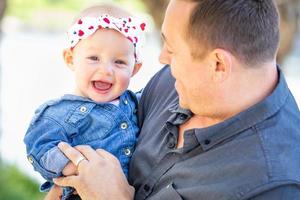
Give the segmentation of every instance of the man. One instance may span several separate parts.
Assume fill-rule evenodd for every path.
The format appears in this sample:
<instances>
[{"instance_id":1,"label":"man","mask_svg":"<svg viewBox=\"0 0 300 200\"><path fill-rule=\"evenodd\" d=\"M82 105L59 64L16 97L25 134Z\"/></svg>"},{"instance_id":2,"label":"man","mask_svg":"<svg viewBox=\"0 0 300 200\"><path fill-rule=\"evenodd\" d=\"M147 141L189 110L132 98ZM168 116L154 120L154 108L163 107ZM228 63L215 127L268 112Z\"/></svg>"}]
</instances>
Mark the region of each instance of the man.
<instances>
[{"instance_id":1,"label":"man","mask_svg":"<svg viewBox=\"0 0 300 200\"><path fill-rule=\"evenodd\" d=\"M130 184L135 187L135 197L131 187L122 173L120 165L112 155L102 150L95 151L89 147L81 146L75 149L63 143L59 144L60 149L78 166L78 175L54 180L58 185L75 187L82 199L185 199L225 200L244 199L262 200L269 199L275 200L300 199L300 146L300 112L282 74L276 66L276 55L279 40L278 21L278 13L273 0L171 0L168 6L162 28L162 34L164 45L160 58L161 62L170 65L162 69L148 84L144 90L140 102L139 115L141 130L136 149L132 157L129 179Z\"/></svg>"}]
</instances>

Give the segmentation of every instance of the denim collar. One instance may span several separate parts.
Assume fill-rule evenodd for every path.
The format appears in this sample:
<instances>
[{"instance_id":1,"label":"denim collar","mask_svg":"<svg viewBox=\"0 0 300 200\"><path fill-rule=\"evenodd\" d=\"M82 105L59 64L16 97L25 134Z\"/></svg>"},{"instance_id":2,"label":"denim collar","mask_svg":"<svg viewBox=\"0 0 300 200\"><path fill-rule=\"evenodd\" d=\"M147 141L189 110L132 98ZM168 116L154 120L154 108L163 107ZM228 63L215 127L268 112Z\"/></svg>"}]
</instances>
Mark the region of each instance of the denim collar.
<instances>
[{"instance_id":1,"label":"denim collar","mask_svg":"<svg viewBox=\"0 0 300 200\"><path fill-rule=\"evenodd\" d=\"M282 73L278 68L278 83L276 87L270 95L260 102L233 117L226 120L218 124L205 128L201 128L195 129L195 134L198 141L201 145L204 151L205 151L211 148L215 145L243 131L252 127L270 117L277 113L280 109L285 103L290 93L286 82ZM169 107L169 111L173 113L180 113L188 115L188 120L192 115L191 111L180 108L177 97L175 102ZM169 120L175 120L176 118L171 116Z\"/></svg>"},{"instance_id":2,"label":"denim collar","mask_svg":"<svg viewBox=\"0 0 300 200\"><path fill-rule=\"evenodd\" d=\"M111 102L106 102L100 103L102 102L96 102L92 100L89 98L76 95L72 94L66 94L62 96L61 99L62 100L79 101L88 102L100 105L108 104ZM120 102L123 102L128 94L127 95L128 91L125 91L119 98Z\"/></svg>"}]
</instances>

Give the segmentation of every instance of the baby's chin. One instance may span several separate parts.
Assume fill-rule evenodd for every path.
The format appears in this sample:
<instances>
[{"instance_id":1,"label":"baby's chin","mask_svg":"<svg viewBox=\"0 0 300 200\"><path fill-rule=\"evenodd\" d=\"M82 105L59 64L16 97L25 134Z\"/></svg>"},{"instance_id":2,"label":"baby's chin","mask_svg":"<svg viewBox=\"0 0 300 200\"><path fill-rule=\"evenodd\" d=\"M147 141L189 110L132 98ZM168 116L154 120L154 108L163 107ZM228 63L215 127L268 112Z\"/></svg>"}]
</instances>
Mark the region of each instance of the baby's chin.
<instances>
[{"instance_id":1,"label":"baby's chin","mask_svg":"<svg viewBox=\"0 0 300 200\"><path fill-rule=\"evenodd\" d=\"M82 90L77 90L75 91L75 95L90 99L91 100L97 103L106 103L114 101L119 99L119 97L125 92L123 91L116 91L117 88L113 87L114 85L107 90L102 90L96 89L93 87L91 87L88 89L84 91L88 91L84 93L80 91Z\"/></svg>"},{"instance_id":2,"label":"baby's chin","mask_svg":"<svg viewBox=\"0 0 300 200\"><path fill-rule=\"evenodd\" d=\"M109 92L105 94L94 94L89 96L88 98L94 101L94 102L101 103L105 103L114 101L118 99L119 99L120 94L119 96L119 94L114 94L111 92L113 91Z\"/></svg>"}]
</instances>

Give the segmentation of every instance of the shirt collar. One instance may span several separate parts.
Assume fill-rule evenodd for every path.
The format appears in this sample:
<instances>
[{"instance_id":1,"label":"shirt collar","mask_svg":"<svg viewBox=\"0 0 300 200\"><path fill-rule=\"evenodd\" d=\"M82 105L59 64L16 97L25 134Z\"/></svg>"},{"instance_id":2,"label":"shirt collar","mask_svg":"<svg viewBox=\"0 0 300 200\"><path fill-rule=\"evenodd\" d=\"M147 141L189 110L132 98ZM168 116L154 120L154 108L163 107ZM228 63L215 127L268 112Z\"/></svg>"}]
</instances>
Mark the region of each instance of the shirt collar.
<instances>
[{"instance_id":1,"label":"shirt collar","mask_svg":"<svg viewBox=\"0 0 300 200\"><path fill-rule=\"evenodd\" d=\"M168 108L168 109L172 114L167 121L168 122L172 123L174 125L179 125L184 123L193 116L193 114L190 110L182 108L179 104L179 100L178 96L175 97L173 101Z\"/></svg>"},{"instance_id":2,"label":"shirt collar","mask_svg":"<svg viewBox=\"0 0 300 200\"><path fill-rule=\"evenodd\" d=\"M100 105L109 104L113 104L117 106L120 104L118 103L124 102L126 99L128 95L128 91L125 91L119 98L114 100L110 102L106 102L100 103L102 102L96 102L86 97L76 95L72 94L66 94L61 97L61 100L65 100L76 101L88 102Z\"/></svg>"}]
</instances>

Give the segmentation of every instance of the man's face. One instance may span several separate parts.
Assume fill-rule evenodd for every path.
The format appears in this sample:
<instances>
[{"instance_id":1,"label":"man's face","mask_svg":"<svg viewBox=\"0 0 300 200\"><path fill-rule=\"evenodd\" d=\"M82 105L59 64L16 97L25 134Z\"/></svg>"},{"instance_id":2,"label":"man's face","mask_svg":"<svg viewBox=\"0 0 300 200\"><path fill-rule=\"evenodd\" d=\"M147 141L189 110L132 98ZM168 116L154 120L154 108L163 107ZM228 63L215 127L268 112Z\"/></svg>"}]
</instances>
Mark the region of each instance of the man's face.
<instances>
[{"instance_id":1,"label":"man's face","mask_svg":"<svg viewBox=\"0 0 300 200\"><path fill-rule=\"evenodd\" d=\"M171 70L172 74L176 80L175 85L176 90L179 96L179 103L181 107L189 109L196 114L200 114L205 115L209 113L209 103L214 92L211 74L211 67L209 67L209 56L207 56L202 59L193 59L190 44L187 40L185 34L184 34L188 26L188 22L190 14L195 4L187 1L179 0L171 0L168 6L162 28L162 36L164 40L164 45L160 57L160 62L171 66ZM199 49L203 48L199 44Z\"/></svg>"}]
</instances>

